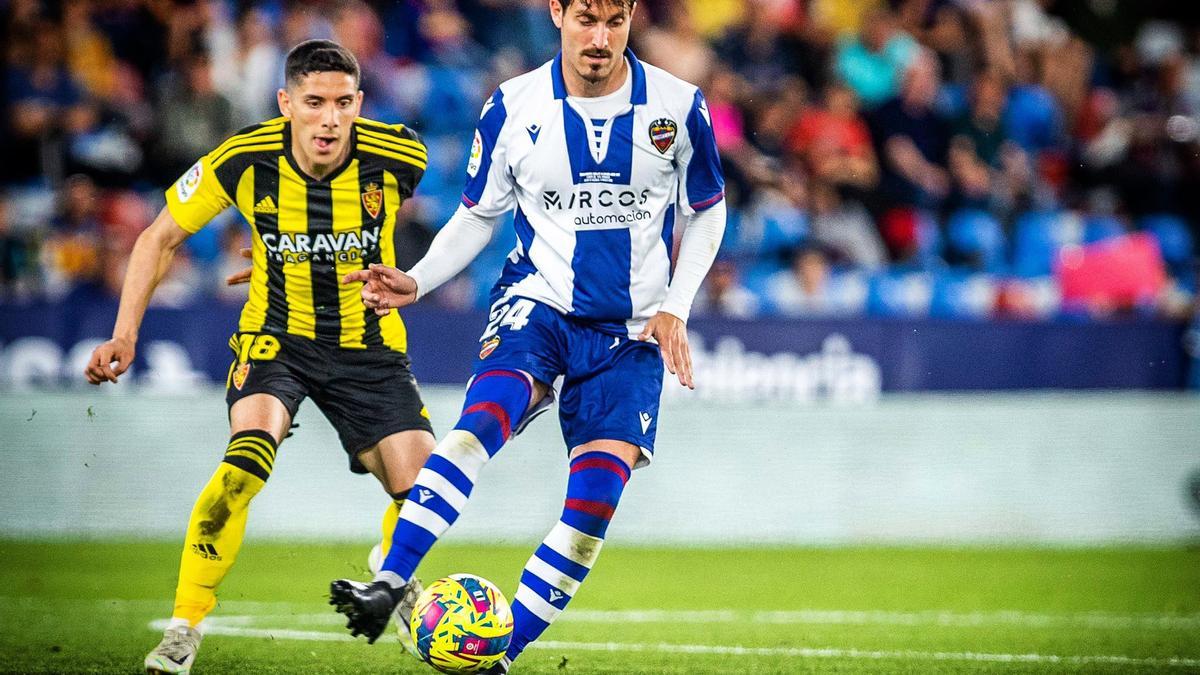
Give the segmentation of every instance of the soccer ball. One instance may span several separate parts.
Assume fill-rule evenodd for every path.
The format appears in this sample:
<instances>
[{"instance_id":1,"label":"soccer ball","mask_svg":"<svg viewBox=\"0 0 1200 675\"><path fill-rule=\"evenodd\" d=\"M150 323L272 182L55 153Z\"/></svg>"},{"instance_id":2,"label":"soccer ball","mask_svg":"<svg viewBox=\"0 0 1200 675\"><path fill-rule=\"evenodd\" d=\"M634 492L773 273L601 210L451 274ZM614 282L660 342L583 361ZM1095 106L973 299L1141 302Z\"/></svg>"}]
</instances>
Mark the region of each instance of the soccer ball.
<instances>
[{"instance_id":1,"label":"soccer ball","mask_svg":"<svg viewBox=\"0 0 1200 675\"><path fill-rule=\"evenodd\" d=\"M486 669L502 659L510 643L513 627L512 614L508 603L498 588L485 579L467 574L455 574L432 583L418 598L410 622L412 637L421 658L437 670L446 673L472 673Z\"/></svg>"}]
</instances>

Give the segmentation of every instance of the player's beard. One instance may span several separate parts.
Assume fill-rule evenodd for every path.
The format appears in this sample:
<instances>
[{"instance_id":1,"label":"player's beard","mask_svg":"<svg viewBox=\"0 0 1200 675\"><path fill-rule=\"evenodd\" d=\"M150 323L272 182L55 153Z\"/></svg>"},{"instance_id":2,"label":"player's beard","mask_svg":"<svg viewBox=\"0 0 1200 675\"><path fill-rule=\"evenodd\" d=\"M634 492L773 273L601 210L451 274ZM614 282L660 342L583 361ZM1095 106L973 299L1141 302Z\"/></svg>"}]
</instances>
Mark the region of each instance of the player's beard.
<instances>
[{"instance_id":1,"label":"player's beard","mask_svg":"<svg viewBox=\"0 0 1200 675\"><path fill-rule=\"evenodd\" d=\"M580 76L586 81L592 84L597 84L602 82L612 75L615 70L615 63L613 60L611 52L584 52L581 56L583 61L579 70ZM590 56L607 56L609 60L606 64L595 67L586 59Z\"/></svg>"}]
</instances>

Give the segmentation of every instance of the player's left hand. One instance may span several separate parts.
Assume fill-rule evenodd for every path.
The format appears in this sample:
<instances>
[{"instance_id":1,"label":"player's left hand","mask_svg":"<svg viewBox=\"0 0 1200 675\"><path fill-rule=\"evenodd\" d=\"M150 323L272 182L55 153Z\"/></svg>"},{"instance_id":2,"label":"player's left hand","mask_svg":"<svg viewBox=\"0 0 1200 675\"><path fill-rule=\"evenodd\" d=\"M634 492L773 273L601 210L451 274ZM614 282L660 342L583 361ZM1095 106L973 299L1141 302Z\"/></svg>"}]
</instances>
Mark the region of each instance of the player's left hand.
<instances>
[{"instance_id":1,"label":"player's left hand","mask_svg":"<svg viewBox=\"0 0 1200 675\"><path fill-rule=\"evenodd\" d=\"M681 385L694 390L692 366L685 322L672 314L660 311L648 321L638 340L648 341L652 338L658 343L665 364L669 372L677 376Z\"/></svg>"},{"instance_id":2,"label":"player's left hand","mask_svg":"<svg viewBox=\"0 0 1200 675\"><path fill-rule=\"evenodd\" d=\"M246 283L250 281L253 269L252 267L249 267L226 277L226 284L230 286ZM241 248L238 254L243 258L252 259L252 248Z\"/></svg>"}]
</instances>

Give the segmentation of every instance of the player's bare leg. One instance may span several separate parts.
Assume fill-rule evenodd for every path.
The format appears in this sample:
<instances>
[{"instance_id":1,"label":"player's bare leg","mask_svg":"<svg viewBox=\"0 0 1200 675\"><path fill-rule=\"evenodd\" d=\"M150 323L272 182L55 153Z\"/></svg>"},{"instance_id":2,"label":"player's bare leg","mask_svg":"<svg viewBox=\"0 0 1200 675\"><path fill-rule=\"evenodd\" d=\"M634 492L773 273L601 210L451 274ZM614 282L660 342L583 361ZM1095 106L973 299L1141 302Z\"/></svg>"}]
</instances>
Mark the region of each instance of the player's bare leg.
<instances>
[{"instance_id":1,"label":"player's bare leg","mask_svg":"<svg viewBox=\"0 0 1200 675\"><path fill-rule=\"evenodd\" d=\"M403 503L416 480L417 474L424 465L436 445L433 435L425 430L411 430L390 435L371 448L359 453L358 459L380 482L393 500L385 512L381 526L381 542L372 549L368 562L372 574L377 574L388 552ZM417 598L424 589L420 581L415 575L405 587L403 596L392 612L400 642L409 652L416 656L416 649L409 630L409 620Z\"/></svg>"},{"instance_id":2,"label":"player's bare leg","mask_svg":"<svg viewBox=\"0 0 1200 675\"><path fill-rule=\"evenodd\" d=\"M202 636L201 623L216 604L216 589L234 562L243 540L250 501L260 491L271 471L278 446L290 427L291 418L286 407L275 396L257 394L238 401L230 410L231 439L223 460L195 503L190 518L181 559L179 578L172 617L159 645L147 655L143 665L149 673L188 673L193 665Z\"/></svg>"}]
</instances>

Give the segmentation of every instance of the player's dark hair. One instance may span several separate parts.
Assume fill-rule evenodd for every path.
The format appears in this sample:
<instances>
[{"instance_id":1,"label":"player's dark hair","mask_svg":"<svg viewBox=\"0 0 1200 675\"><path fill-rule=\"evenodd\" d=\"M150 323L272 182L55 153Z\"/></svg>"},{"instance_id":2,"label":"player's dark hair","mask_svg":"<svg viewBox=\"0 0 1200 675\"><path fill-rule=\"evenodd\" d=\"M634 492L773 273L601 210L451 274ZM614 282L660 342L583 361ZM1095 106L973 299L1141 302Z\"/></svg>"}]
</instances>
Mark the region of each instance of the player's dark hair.
<instances>
[{"instance_id":1,"label":"player's dark hair","mask_svg":"<svg viewBox=\"0 0 1200 675\"><path fill-rule=\"evenodd\" d=\"M285 66L286 81L289 86L298 84L308 74L318 72L342 72L352 76L357 87L360 79L359 63L351 52L333 41L321 39L314 39L297 44L287 55Z\"/></svg>"},{"instance_id":2,"label":"player's dark hair","mask_svg":"<svg viewBox=\"0 0 1200 675\"><path fill-rule=\"evenodd\" d=\"M600 3L608 3L624 7L626 10L631 11L638 0L579 0L586 8L590 8L593 4ZM564 11L573 4L575 0L559 0Z\"/></svg>"}]
</instances>

